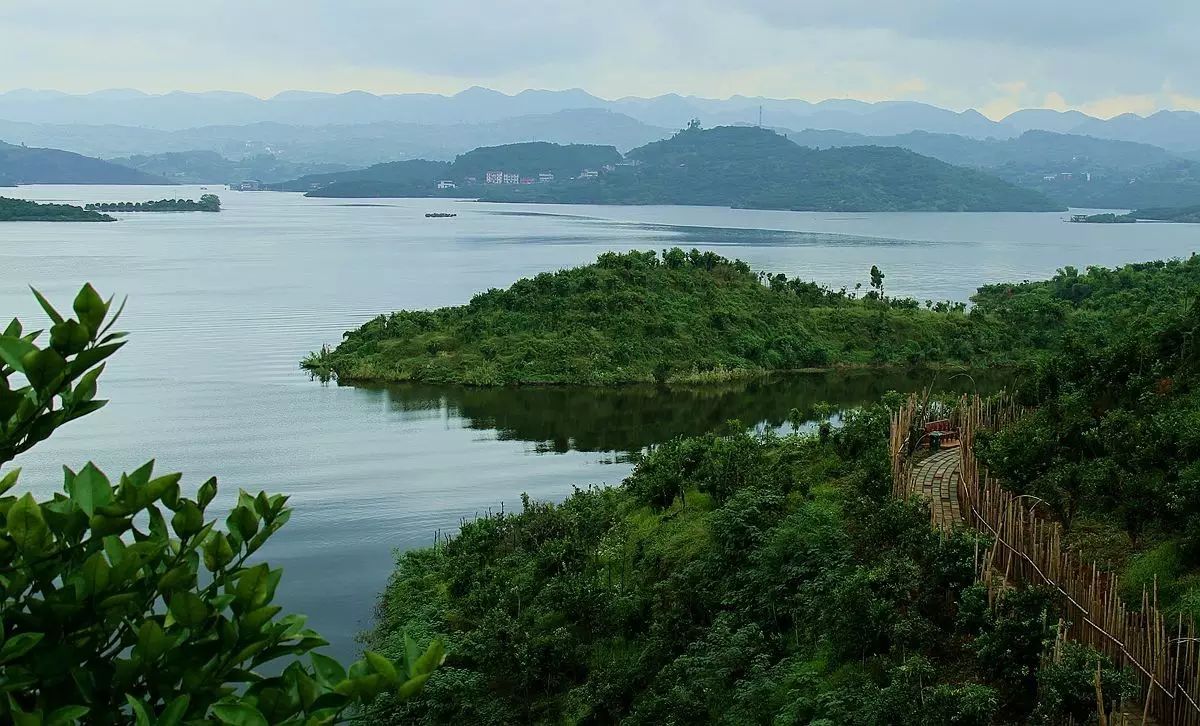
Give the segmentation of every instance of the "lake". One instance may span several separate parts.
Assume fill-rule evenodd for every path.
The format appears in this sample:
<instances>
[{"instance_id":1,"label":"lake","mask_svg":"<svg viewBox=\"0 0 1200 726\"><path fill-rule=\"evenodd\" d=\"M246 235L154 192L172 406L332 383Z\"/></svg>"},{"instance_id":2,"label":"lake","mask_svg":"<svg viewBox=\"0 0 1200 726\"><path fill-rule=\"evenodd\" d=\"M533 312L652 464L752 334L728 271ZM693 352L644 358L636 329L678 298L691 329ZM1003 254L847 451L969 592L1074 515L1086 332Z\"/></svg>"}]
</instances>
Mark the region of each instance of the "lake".
<instances>
[{"instance_id":1,"label":"lake","mask_svg":"<svg viewBox=\"0 0 1200 726\"><path fill-rule=\"evenodd\" d=\"M32 325L44 319L26 286L32 283L63 309L86 280L106 294L130 295L120 328L131 332L130 344L111 360L100 389L113 403L18 458L24 486L44 496L61 487L61 464L78 467L90 459L112 476L156 457L161 471L183 471L186 489L215 474L223 485L216 507L228 507L239 488L289 493L296 513L265 553L286 571L278 594L286 609L305 613L343 659L355 654L354 633L369 625L372 608L391 571L394 550L421 546L475 513L519 504L522 491L536 499L561 500L575 485L616 484L629 472L628 452L671 436L704 431L734 417L748 425L783 426L792 407L806 413L820 400L846 405L870 400L889 388L914 389L929 381L922 375L811 376L702 390L540 388L502 391L412 386L350 388L313 382L296 367L300 357L383 311L463 303L475 293L528 275L592 261L602 251L684 246L711 249L764 269L839 287L868 282L871 264L883 268L889 294L964 301L981 283L1042 278L1063 265L1114 264L1192 254L1200 227L1173 224L1085 225L1064 223L1067 213L803 213L680 207L508 206L437 200L331 200L268 192L228 192L212 186L226 209L219 214L116 214L118 223L5 223L0 226L0 316L19 315ZM0 190L4 196L74 203L200 197L201 188L32 186ZM455 212L455 219L425 219L425 212Z\"/></svg>"}]
</instances>

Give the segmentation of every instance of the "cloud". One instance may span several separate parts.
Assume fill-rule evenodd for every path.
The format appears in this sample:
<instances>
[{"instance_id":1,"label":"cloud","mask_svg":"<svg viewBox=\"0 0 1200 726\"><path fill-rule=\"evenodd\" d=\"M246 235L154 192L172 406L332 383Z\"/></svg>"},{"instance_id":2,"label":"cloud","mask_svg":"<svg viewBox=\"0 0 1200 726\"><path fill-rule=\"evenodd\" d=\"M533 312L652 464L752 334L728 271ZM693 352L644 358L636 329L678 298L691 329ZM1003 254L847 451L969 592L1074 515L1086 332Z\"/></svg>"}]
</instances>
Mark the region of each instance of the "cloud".
<instances>
[{"instance_id":1,"label":"cloud","mask_svg":"<svg viewBox=\"0 0 1200 726\"><path fill-rule=\"evenodd\" d=\"M607 97L675 92L711 96L738 94L806 98L916 99L959 109L975 106L992 117L1018 106L1145 109L1147 96L1159 104L1193 105L1200 96L1200 48L1189 35L1200 22L1200 4L1192 0L1145 0L1139 4L1074 0L689 0L457 0L453 3L371 0L293 0L285 5L263 0L209 0L205 3L175 4L137 0L110 3L58 0L54 3L0 3L0 88L36 86L83 90L129 85L155 91L226 88L268 95L285 89L453 92L475 84L504 89L581 87Z\"/></svg>"}]
</instances>

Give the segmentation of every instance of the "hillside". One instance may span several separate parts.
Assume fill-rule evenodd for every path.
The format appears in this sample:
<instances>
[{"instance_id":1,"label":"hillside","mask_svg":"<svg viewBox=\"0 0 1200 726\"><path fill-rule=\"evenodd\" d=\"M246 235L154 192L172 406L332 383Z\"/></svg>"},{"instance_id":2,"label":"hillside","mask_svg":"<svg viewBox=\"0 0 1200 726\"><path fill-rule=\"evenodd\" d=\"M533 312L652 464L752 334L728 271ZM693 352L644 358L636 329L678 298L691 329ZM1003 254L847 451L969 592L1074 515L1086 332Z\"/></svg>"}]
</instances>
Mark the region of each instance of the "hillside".
<instances>
[{"instance_id":1,"label":"hillside","mask_svg":"<svg viewBox=\"0 0 1200 726\"><path fill-rule=\"evenodd\" d=\"M1064 208L1036 192L1022 189L984 173L957 167L901 149L869 146L817 150L804 148L771 131L752 127L721 127L705 130L692 127L667 139L632 150L626 157L636 165L619 167L597 179L524 187L487 188L481 198L486 201L616 204L685 204L729 206L747 208L834 211L1050 211Z\"/></svg>"},{"instance_id":2,"label":"hillside","mask_svg":"<svg viewBox=\"0 0 1200 726\"><path fill-rule=\"evenodd\" d=\"M0 183L15 184L139 184L147 185L169 184L164 178L132 169L110 162L56 149L23 147L0 142Z\"/></svg>"},{"instance_id":3,"label":"hillside","mask_svg":"<svg viewBox=\"0 0 1200 726\"><path fill-rule=\"evenodd\" d=\"M0 197L0 222L13 221L62 222L111 222L116 220L110 216L93 210L86 210L75 205L37 203L32 201Z\"/></svg>"},{"instance_id":4,"label":"hillside","mask_svg":"<svg viewBox=\"0 0 1200 726\"><path fill-rule=\"evenodd\" d=\"M946 307L942 313L922 310L915 301L865 299L776 275L766 287L744 263L705 253L672 250L660 259L652 252L602 255L595 264L519 281L507 290L491 290L474 297L467 305L428 311L405 311L379 317L347 335L337 349L313 355L305 365L316 374L350 380L450 382L483 385L550 382L608 384L658 380L689 381L736 377L764 371L867 364L964 363L977 350L994 349L982 327L972 326L958 308Z\"/></svg>"},{"instance_id":5,"label":"hillside","mask_svg":"<svg viewBox=\"0 0 1200 726\"><path fill-rule=\"evenodd\" d=\"M196 150L192 151L145 154L109 159L114 163L161 177L182 184L224 184L253 179L269 183L280 182L306 175L345 171L349 169L343 164L298 163L287 161L267 153L251 155L237 160L227 158L214 151Z\"/></svg>"},{"instance_id":6,"label":"hillside","mask_svg":"<svg viewBox=\"0 0 1200 726\"><path fill-rule=\"evenodd\" d=\"M1184 159L1162 148L1148 144L1045 131L1027 131L1018 137L1007 139L974 139L955 135L920 132L890 136L867 136L839 131L786 132L789 138L804 146L827 148L872 144L905 148L952 164L979 168L1021 187L1033 189L1066 206L1089 208L1125 208L1184 205L1200 199L1200 162Z\"/></svg>"},{"instance_id":7,"label":"hillside","mask_svg":"<svg viewBox=\"0 0 1200 726\"><path fill-rule=\"evenodd\" d=\"M621 161L621 154L612 146L577 144L562 145L546 142L525 142L489 147L481 147L459 155L452 163L418 160L390 162L352 171L304 177L276 186L284 191L309 191L311 196L349 197L434 196L462 194L454 191L439 192L436 185L439 180L451 180L463 187L482 187L488 171L500 171L526 178L537 178L539 174L549 173L558 178L572 178L586 168L598 169L607 164L615 164Z\"/></svg>"},{"instance_id":8,"label":"hillside","mask_svg":"<svg viewBox=\"0 0 1200 726\"><path fill-rule=\"evenodd\" d=\"M383 162L363 169L307 175L293 180L272 185L271 188L283 191L316 191L312 196L422 196L436 186L437 181L446 177L450 169L449 162L419 160ZM349 189L361 190L363 194L346 194Z\"/></svg>"}]
</instances>

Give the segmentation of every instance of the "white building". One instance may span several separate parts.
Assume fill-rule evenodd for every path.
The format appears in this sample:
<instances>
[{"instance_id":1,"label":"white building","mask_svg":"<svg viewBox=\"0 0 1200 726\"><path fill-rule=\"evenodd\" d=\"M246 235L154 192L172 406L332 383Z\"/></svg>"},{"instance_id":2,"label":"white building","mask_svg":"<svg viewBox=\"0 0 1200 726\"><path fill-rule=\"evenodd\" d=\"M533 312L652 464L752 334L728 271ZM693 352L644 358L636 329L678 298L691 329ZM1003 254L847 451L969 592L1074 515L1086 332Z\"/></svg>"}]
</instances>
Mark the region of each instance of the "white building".
<instances>
[{"instance_id":1,"label":"white building","mask_svg":"<svg viewBox=\"0 0 1200 726\"><path fill-rule=\"evenodd\" d=\"M500 171L487 171L485 175L485 183L490 184L499 184L503 183L504 172Z\"/></svg>"},{"instance_id":2,"label":"white building","mask_svg":"<svg viewBox=\"0 0 1200 726\"><path fill-rule=\"evenodd\" d=\"M502 175L502 184L520 184L520 178L519 174L514 173L510 173L504 172Z\"/></svg>"},{"instance_id":3,"label":"white building","mask_svg":"<svg viewBox=\"0 0 1200 726\"><path fill-rule=\"evenodd\" d=\"M579 178L584 179L596 178L600 175L598 171L589 169L585 169L580 173Z\"/></svg>"},{"instance_id":4,"label":"white building","mask_svg":"<svg viewBox=\"0 0 1200 726\"><path fill-rule=\"evenodd\" d=\"M555 178L553 173L543 172L538 174L538 183L546 183L553 182Z\"/></svg>"},{"instance_id":5,"label":"white building","mask_svg":"<svg viewBox=\"0 0 1200 726\"><path fill-rule=\"evenodd\" d=\"M448 180L442 180L437 183L437 189L453 189L457 186L455 182Z\"/></svg>"}]
</instances>

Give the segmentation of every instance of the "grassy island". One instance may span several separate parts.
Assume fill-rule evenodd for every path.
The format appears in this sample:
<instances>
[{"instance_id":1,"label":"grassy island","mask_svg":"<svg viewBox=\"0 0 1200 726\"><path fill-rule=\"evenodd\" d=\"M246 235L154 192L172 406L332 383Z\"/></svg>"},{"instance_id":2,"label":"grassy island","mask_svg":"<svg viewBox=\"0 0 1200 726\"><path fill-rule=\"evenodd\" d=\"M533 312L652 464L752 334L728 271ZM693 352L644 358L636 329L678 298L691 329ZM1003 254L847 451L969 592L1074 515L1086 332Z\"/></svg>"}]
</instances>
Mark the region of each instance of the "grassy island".
<instances>
[{"instance_id":1,"label":"grassy island","mask_svg":"<svg viewBox=\"0 0 1200 726\"><path fill-rule=\"evenodd\" d=\"M143 202L115 202L95 203L86 205L86 209L104 212L219 212L221 208L219 196L211 194L205 194L200 197L199 201L188 199L166 199Z\"/></svg>"},{"instance_id":2,"label":"grassy island","mask_svg":"<svg viewBox=\"0 0 1200 726\"><path fill-rule=\"evenodd\" d=\"M427 311L403 311L378 317L346 335L341 345L309 355L302 365L317 375L347 381L414 381L484 385L555 383L600 385L645 382L697 383L778 371L839 367L932 365L977 367L1020 363L1058 346L1067 335L1094 336L1099 321L1115 328L1132 325L1138 311L1173 310L1200 281L1200 265L1194 260L1128 266L1119 270L1066 268L1049 281L981 287L971 312L962 305L886 297L883 273L874 268L867 293L830 289L782 275L756 274L744 263L707 252L671 250L659 255L653 252L606 253L590 265L520 280L506 290L493 289L474 297L467 305Z\"/></svg>"},{"instance_id":3,"label":"grassy island","mask_svg":"<svg viewBox=\"0 0 1200 726\"><path fill-rule=\"evenodd\" d=\"M113 217L94 210L88 210L74 205L41 203L4 197L0 197L0 221L37 221L60 222L109 222L116 221Z\"/></svg>"}]
</instances>

